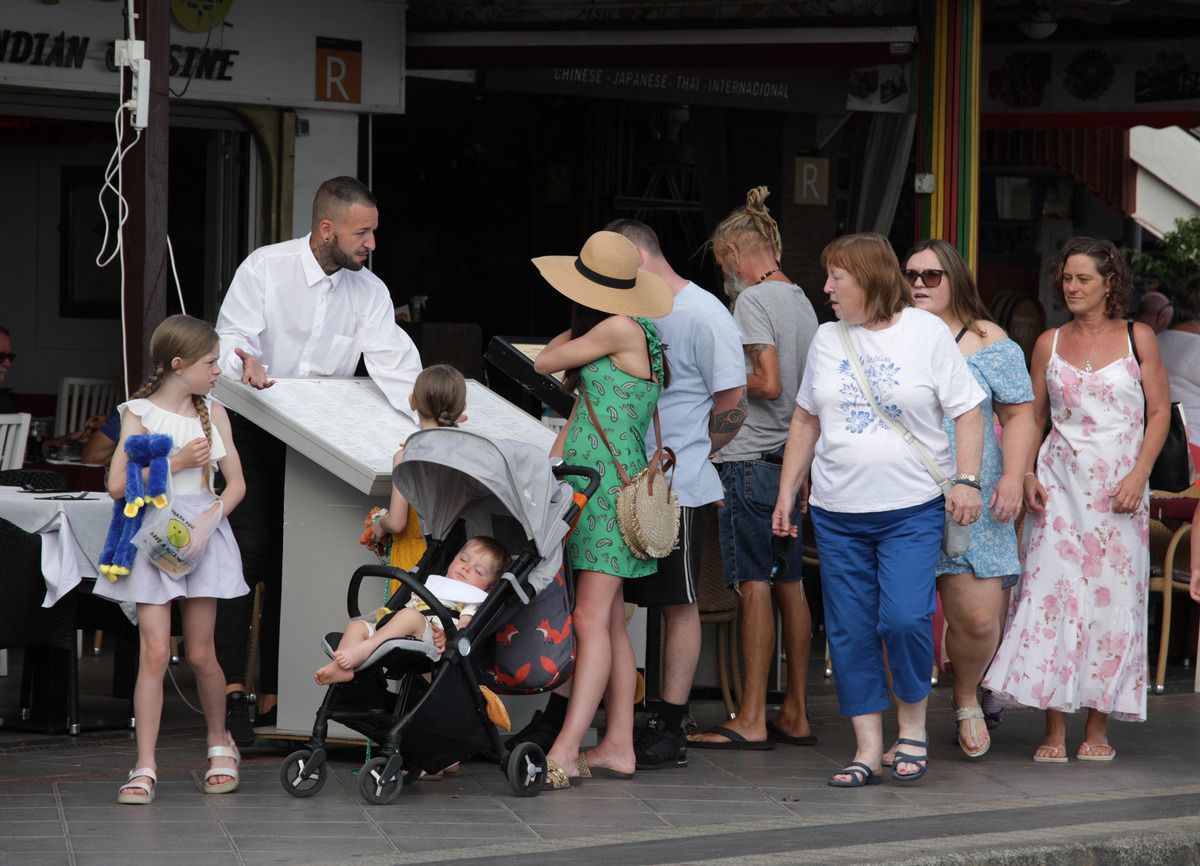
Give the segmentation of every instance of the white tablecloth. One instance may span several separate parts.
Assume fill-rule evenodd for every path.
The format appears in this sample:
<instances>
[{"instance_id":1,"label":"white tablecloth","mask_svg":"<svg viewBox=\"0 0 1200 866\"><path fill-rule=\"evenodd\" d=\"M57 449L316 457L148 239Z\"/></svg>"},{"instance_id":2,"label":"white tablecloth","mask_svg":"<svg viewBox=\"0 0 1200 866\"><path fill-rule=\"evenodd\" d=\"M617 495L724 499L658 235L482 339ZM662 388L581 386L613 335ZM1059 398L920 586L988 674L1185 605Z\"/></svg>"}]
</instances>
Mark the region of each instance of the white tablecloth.
<instances>
[{"instance_id":1,"label":"white tablecloth","mask_svg":"<svg viewBox=\"0 0 1200 866\"><path fill-rule=\"evenodd\" d=\"M113 500L103 493L89 492L84 499L50 498L57 496L74 496L79 494L23 493L18 488L0 487L0 516L27 532L40 534L42 538L41 566L47 589L43 607L51 607L84 579L97 577L97 560L102 549L111 517Z\"/></svg>"}]
</instances>

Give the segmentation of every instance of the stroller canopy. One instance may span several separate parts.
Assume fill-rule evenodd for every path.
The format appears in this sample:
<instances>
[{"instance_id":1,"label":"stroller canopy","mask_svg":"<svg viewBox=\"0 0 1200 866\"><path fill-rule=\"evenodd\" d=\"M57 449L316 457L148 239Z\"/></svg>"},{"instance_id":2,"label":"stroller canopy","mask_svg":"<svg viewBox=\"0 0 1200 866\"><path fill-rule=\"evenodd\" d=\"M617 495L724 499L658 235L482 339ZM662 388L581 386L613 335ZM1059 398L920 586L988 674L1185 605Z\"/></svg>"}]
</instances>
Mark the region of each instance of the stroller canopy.
<instances>
[{"instance_id":1,"label":"stroller canopy","mask_svg":"<svg viewBox=\"0 0 1200 866\"><path fill-rule=\"evenodd\" d=\"M572 503L573 489L565 482L555 478L548 456L541 448L515 440L491 439L457 428L437 428L417 432L407 440L401 462L393 469L393 482L420 514L426 531L435 538L444 539L460 517L464 519L469 534L494 534L495 517L511 517L521 526L526 540L534 541L542 562L531 572L530 584L535 591L542 591L561 566L562 542L569 529L564 516ZM506 545L511 541L499 536Z\"/></svg>"}]
</instances>

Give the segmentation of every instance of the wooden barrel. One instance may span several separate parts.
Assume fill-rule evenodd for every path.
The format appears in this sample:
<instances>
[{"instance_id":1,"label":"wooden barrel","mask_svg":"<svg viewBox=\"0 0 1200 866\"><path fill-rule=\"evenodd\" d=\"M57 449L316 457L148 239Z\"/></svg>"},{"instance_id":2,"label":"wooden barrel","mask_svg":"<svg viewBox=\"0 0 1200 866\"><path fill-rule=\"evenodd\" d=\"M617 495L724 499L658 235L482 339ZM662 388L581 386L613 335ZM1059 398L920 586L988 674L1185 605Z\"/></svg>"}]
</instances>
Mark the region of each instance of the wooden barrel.
<instances>
[{"instance_id":1,"label":"wooden barrel","mask_svg":"<svg viewBox=\"0 0 1200 866\"><path fill-rule=\"evenodd\" d=\"M996 295L991 304L991 313L993 318L1023 350L1027 366L1029 366L1034 346L1039 335L1046 329L1046 315L1041 303L1033 296L1014 290L1005 290Z\"/></svg>"}]
</instances>

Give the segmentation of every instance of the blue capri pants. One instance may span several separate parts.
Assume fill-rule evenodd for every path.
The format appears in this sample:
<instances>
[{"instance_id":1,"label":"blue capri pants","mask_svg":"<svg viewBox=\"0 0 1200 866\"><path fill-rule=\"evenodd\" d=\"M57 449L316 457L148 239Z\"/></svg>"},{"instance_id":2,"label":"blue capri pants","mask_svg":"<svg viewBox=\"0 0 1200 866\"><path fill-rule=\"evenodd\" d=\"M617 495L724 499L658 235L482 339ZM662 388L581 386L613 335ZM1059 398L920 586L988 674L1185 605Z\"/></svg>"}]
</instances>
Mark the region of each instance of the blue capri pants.
<instances>
[{"instance_id":1,"label":"blue capri pants","mask_svg":"<svg viewBox=\"0 0 1200 866\"><path fill-rule=\"evenodd\" d=\"M835 685L842 713L850 717L882 712L891 705L880 642L886 646L895 695L907 703L919 702L930 693L933 661L932 619L935 611L935 566L940 552L944 518L944 498L940 496L924 504L889 511L860 513L832 512L813 506L810 511L820 562L826 629L834 672Z\"/></svg>"}]
</instances>

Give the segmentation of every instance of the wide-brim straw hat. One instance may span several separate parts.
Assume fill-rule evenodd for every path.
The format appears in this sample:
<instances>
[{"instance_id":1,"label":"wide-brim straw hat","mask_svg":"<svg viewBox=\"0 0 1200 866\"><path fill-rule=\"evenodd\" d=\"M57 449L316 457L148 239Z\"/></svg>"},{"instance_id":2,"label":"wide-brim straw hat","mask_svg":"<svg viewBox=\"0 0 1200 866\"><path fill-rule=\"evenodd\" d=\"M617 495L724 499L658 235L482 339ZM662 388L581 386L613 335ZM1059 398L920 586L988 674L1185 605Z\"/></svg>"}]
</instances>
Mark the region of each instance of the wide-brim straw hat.
<instances>
[{"instance_id":1,"label":"wide-brim straw hat","mask_svg":"<svg viewBox=\"0 0 1200 866\"><path fill-rule=\"evenodd\" d=\"M599 231L588 238L578 256L542 256L531 260L548 283L566 297L584 306L604 312L629 316L662 317L672 310L674 297L667 283L660 277L638 267L640 260L637 247L626 237L612 231Z\"/></svg>"}]
</instances>

